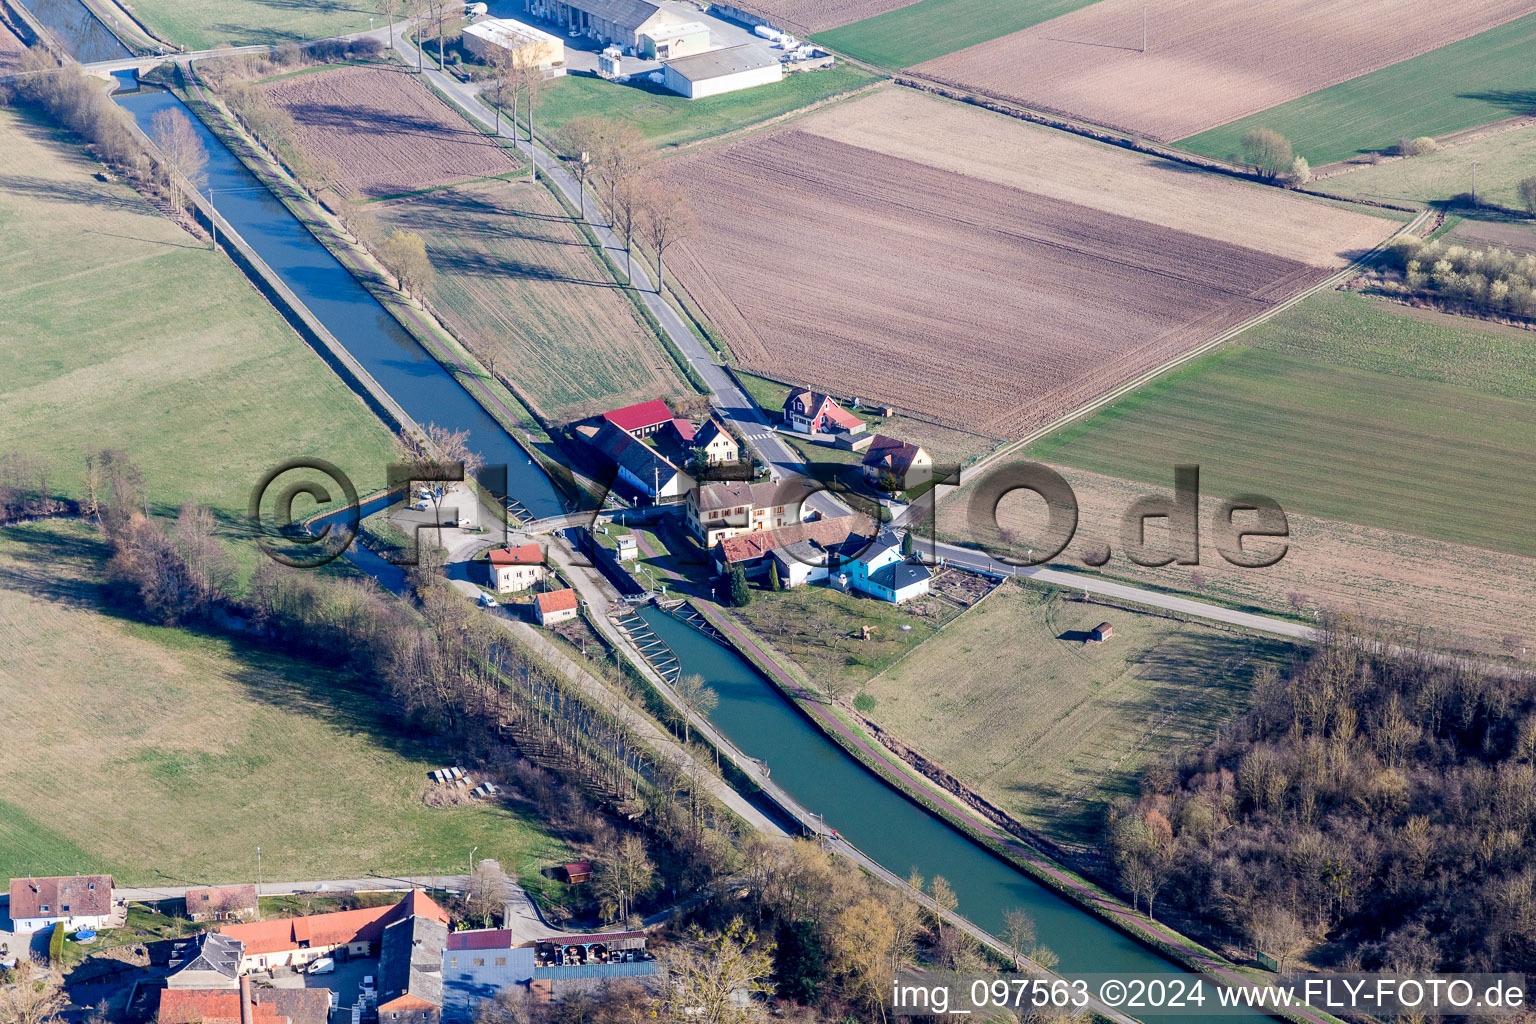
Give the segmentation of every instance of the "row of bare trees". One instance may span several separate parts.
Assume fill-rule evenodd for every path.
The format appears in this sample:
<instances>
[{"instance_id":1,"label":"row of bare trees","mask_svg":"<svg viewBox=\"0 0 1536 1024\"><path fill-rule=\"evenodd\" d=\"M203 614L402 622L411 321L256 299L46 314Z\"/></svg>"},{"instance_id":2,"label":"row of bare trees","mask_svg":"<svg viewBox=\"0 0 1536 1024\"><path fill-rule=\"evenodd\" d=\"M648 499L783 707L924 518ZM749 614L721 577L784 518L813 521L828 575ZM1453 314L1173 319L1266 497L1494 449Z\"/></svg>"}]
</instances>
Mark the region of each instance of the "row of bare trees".
<instances>
[{"instance_id":1,"label":"row of bare trees","mask_svg":"<svg viewBox=\"0 0 1536 1024\"><path fill-rule=\"evenodd\" d=\"M626 253L626 278L633 281L632 261L636 236L649 248L656 261L658 291L664 286L664 261L667 250L693 230L693 214L683 192L655 173L656 151L634 125L598 117L581 116L564 123L558 134L557 144L581 184L583 218L587 183L593 181L606 209L611 228L624 242Z\"/></svg>"}]
</instances>

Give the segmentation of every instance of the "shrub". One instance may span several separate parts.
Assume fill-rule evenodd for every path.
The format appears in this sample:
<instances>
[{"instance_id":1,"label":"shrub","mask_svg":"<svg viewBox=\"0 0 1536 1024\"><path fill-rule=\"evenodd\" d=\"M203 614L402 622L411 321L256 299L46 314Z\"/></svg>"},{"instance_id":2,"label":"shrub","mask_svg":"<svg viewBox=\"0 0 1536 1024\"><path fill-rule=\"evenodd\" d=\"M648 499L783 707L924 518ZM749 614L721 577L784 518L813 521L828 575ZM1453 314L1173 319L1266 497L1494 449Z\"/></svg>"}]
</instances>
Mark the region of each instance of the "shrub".
<instances>
[{"instance_id":1,"label":"shrub","mask_svg":"<svg viewBox=\"0 0 1536 1024\"><path fill-rule=\"evenodd\" d=\"M1439 148L1438 143L1431 137L1423 136L1412 139L1404 138L1400 139L1397 148L1398 156L1419 156L1435 152Z\"/></svg>"},{"instance_id":2,"label":"shrub","mask_svg":"<svg viewBox=\"0 0 1536 1024\"><path fill-rule=\"evenodd\" d=\"M1288 177L1288 183L1295 187L1308 183L1312 177L1309 163L1304 156L1295 156Z\"/></svg>"},{"instance_id":3,"label":"shrub","mask_svg":"<svg viewBox=\"0 0 1536 1024\"><path fill-rule=\"evenodd\" d=\"M1518 185L1517 189L1521 204L1524 209L1529 216L1536 218L1536 174L1521 180Z\"/></svg>"},{"instance_id":4,"label":"shrub","mask_svg":"<svg viewBox=\"0 0 1536 1024\"><path fill-rule=\"evenodd\" d=\"M64 951L65 929L62 922L56 922L52 930L49 943L49 954L50 962L56 966L62 962Z\"/></svg>"}]
</instances>

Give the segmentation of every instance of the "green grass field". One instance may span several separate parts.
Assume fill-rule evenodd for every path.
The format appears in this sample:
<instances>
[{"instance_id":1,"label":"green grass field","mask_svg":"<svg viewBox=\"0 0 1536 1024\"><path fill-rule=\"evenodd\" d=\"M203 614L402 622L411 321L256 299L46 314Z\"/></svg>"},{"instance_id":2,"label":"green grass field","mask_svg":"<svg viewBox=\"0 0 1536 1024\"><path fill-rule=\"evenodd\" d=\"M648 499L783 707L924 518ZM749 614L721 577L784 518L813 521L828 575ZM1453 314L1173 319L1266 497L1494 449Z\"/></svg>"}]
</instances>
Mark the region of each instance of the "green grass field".
<instances>
[{"instance_id":1,"label":"green grass field","mask_svg":"<svg viewBox=\"0 0 1536 1024\"><path fill-rule=\"evenodd\" d=\"M1536 128L1529 127L1494 135L1418 157L1395 160L1333 176L1318 182L1315 187L1338 195L1381 201L1423 204L1445 201L1471 191L1473 175L1472 164L1476 163L1477 199L1483 204L1522 212L1516 186L1521 180L1536 173Z\"/></svg>"},{"instance_id":2,"label":"green grass field","mask_svg":"<svg viewBox=\"0 0 1536 1024\"><path fill-rule=\"evenodd\" d=\"M940 624L955 616L957 607L932 596L898 606L855 594L843 594L822 585L809 585L779 592L759 591L749 606L733 610L749 628L803 668L811 684L819 688L830 687L842 693L872 677L935 633ZM868 625L876 631L869 640L861 639L861 628Z\"/></svg>"},{"instance_id":3,"label":"green grass field","mask_svg":"<svg viewBox=\"0 0 1536 1024\"><path fill-rule=\"evenodd\" d=\"M306 0L301 4L282 0L127 0L120 4L160 37L194 50L209 49L222 44L240 45L310 41L368 30L372 14L378 27L384 26L375 7L359 0Z\"/></svg>"},{"instance_id":4,"label":"green grass field","mask_svg":"<svg viewBox=\"0 0 1536 1024\"><path fill-rule=\"evenodd\" d=\"M188 499L207 504L238 532L252 487L269 468L288 458L319 455L344 469L362 492L379 487L392 450L391 433L293 331L229 261L169 222L126 186L95 181L98 165L15 111L0 110L0 225L8 244L0 263L0 343L8 355L0 383L0 444L48 463L54 490L79 495L84 453L105 446L125 449L143 469L154 508L169 514Z\"/></svg>"},{"instance_id":5,"label":"green grass field","mask_svg":"<svg viewBox=\"0 0 1536 1024\"><path fill-rule=\"evenodd\" d=\"M1394 146L1401 137L1439 136L1529 112L1536 106L1536 13L1493 29L1179 141L1181 147L1222 160L1237 152L1242 134L1255 127L1280 131L1314 167Z\"/></svg>"},{"instance_id":6,"label":"green grass field","mask_svg":"<svg viewBox=\"0 0 1536 1024\"><path fill-rule=\"evenodd\" d=\"M527 818L483 804L431 809L423 801L428 772L445 757L383 715L376 684L271 653L265 646L147 625L118 617L102 605L104 545L92 527L54 522L0 530L0 776L6 779L5 801L0 803L0 876L105 870L129 885L205 883L255 878L255 846L261 845L265 878L294 880L355 877L368 872L428 874L461 866L471 847L526 876L569 853Z\"/></svg>"},{"instance_id":7,"label":"green grass field","mask_svg":"<svg viewBox=\"0 0 1536 1024\"><path fill-rule=\"evenodd\" d=\"M692 393L676 373L675 364L547 189L524 182L459 186L374 207L383 227L421 233L436 268L434 305L455 335L484 361L493 357L498 372L515 382L520 393L540 413L559 423L657 397Z\"/></svg>"},{"instance_id":8,"label":"green grass field","mask_svg":"<svg viewBox=\"0 0 1536 1024\"><path fill-rule=\"evenodd\" d=\"M1260 662L1284 657L1283 644L1078 600L1039 585L1008 583L864 688L866 715L1029 826L1061 842L1087 842L1105 801L1134 794L1140 769L1174 749L1208 743L1224 720L1242 711L1253 670ZM1115 635L1103 645L1082 642L1088 630L1108 619Z\"/></svg>"},{"instance_id":9,"label":"green grass field","mask_svg":"<svg viewBox=\"0 0 1536 1024\"><path fill-rule=\"evenodd\" d=\"M535 128L544 136L579 115L609 118L633 125L658 147L676 146L758 123L860 88L878 80L880 76L848 64L841 64L826 70L789 75L781 82L693 101L638 77L625 85L588 75L570 75L557 79L543 93L535 113Z\"/></svg>"},{"instance_id":10,"label":"green grass field","mask_svg":"<svg viewBox=\"0 0 1536 1024\"><path fill-rule=\"evenodd\" d=\"M852 57L881 67L900 69L1016 32L1087 6L1092 0L920 0L920 2L814 35L816 41Z\"/></svg>"},{"instance_id":11,"label":"green grass field","mask_svg":"<svg viewBox=\"0 0 1536 1024\"><path fill-rule=\"evenodd\" d=\"M1226 346L1032 447L1030 456L1128 479L1166 484L1176 463L1199 463L1203 493L1227 495L1253 491L1270 496L1288 510L1518 554L1536 554L1527 511L1536 500L1536 478L1529 473L1529 452L1536 448L1536 364L1527 332L1396 307L1359 296L1323 293L1241 337L1243 344Z\"/></svg>"}]
</instances>

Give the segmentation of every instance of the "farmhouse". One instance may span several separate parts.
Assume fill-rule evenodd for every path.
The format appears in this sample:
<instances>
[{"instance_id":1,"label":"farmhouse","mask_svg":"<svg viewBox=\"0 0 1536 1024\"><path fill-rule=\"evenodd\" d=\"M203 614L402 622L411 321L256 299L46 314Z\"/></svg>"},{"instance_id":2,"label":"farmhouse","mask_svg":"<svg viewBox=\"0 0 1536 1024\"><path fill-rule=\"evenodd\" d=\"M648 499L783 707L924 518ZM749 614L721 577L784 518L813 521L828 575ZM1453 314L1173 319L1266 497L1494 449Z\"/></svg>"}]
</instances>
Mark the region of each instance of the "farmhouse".
<instances>
[{"instance_id":1,"label":"farmhouse","mask_svg":"<svg viewBox=\"0 0 1536 1024\"><path fill-rule=\"evenodd\" d=\"M865 425L862 420L845 410L829 395L804 389L794 389L786 397L783 408L784 423L792 430L803 433L845 433L854 434L864 431Z\"/></svg>"},{"instance_id":2,"label":"farmhouse","mask_svg":"<svg viewBox=\"0 0 1536 1024\"><path fill-rule=\"evenodd\" d=\"M244 953L244 944L235 938L211 931L174 941L170 955L166 983L169 989L194 989L203 990L234 989L238 987Z\"/></svg>"},{"instance_id":3,"label":"farmhouse","mask_svg":"<svg viewBox=\"0 0 1536 1024\"><path fill-rule=\"evenodd\" d=\"M448 930L446 922L423 916L411 916L391 923L385 928L381 945L378 1005L378 1021L390 1024L435 1024L440 1019L443 999L442 956L447 944Z\"/></svg>"},{"instance_id":4,"label":"farmhouse","mask_svg":"<svg viewBox=\"0 0 1536 1024\"><path fill-rule=\"evenodd\" d=\"M781 585L792 587L825 578L829 560L849 540L857 516L840 516L832 518L794 524L775 529L744 533L719 541L713 549L712 564L716 574L724 574L739 566L750 577L768 573L770 562L778 563ZM869 542L867 537L859 541L860 548Z\"/></svg>"},{"instance_id":5,"label":"farmhouse","mask_svg":"<svg viewBox=\"0 0 1536 1024\"><path fill-rule=\"evenodd\" d=\"M877 433L863 456L861 469L866 478L882 489L902 491L927 483L932 474L932 459L928 452L920 446Z\"/></svg>"},{"instance_id":6,"label":"farmhouse","mask_svg":"<svg viewBox=\"0 0 1536 1024\"><path fill-rule=\"evenodd\" d=\"M67 929L99 929L109 924L113 917L112 878L108 875L11 878L9 910L13 932L30 933L58 924Z\"/></svg>"},{"instance_id":7,"label":"farmhouse","mask_svg":"<svg viewBox=\"0 0 1536 1024\"><path fill-rule=\"evenodd\" d=\"M657 433L674 422L674 417L665 400L658 399L602 413L602 419L634 437L640 439Z\"/></svg>"},{"instance_id":8,"label":"farmhouse","mask_svg":"<svg viewBox=\"0 0 1536 1024\"><path fill-rule=\"evenodd\" d=\"M473 54L488 64L509 55L516 66L539 68L547 68L564 63L564 43L561 38L513 19L486 19L477 21L463 29L464 46Z\"/></svg>"},{"instance_id":9,"label":"farmhouse","mask_svg":"<svg viewBox=\"0 0 1536 1024\"><path fill-rule=\"evenodd\" d=\"M852 589L870 596L893 603L900 603L929 593L931 574L926 566L907 562L900 550L902 541L893 531L885 530L878 535L874 542L851 559L841 562L836 573L830 579L839 590Z\"/></svg>"},{"instance_id":10,"label":"farmhouse","mask_svg":"<svg viewBox=\"0 0 1536 1024\"><path fill-rule=\"evenodd\" d=\"M635 433L622 428L611 419L606 419L589 439L590 443L616 466L619 478L645 495L658 499L678 498L692 490L694 480L657 449L638 439ZM584 435L592 428L586 427L578 431ZM672 420L669 413L666 423L670 425Z\"/></svg>"},{"instance_id":11,"label":"farmhouse","mask_svg":"<svg viewBox=\"0 0 1536 1024\"><path fill-rule=\"evenodd\" d=\"M576 618L578 614L578 600L574 589L567 588L549 592L537 595L534 605L535 620L542 626L547 627Z\"/></svg>"},{"instance_id":12,"label":"farmhouse","mask_svg":"<svg viewBox=\"0 0 1536 1024\"><path fill-rule=\"evenodd\" d=\"M690 99L704 98L780 81L783 74L782 66L774 55L752 44L742 44L664 62L662 67L663 83L665 87Z\"/></svg>"},{"instance_id":13,"label":"farmhouse","mask_svg":"<svg viewBox=\"0 0 1536 1024\"><path fill-rule=\"evenodd\" d=\"M740 448L734 437L711 416L696 434L693 442L695 449L703 452L706 464L713 466L737 462L740 457Z\"/></svg>"},{"instance_id":14,"label":"farmhouse","mask_svg":"<svg viewBox=\"0 0 1536 1024\"><path fill-rule=\"evenodd\" d=\"M703 22L689 22L675 25L665 25L640 32L639 53L646 58L662 61L703 53L711 49L710 31Z\"/></svg>"},{"instance_id":15,"label":"farmhouse","mask_svg":"<svg viewBox=\"0 0 1536 1024\"><path fill-rule=\"evenodd\" d=\"M805 481L794 479L785 481L735 482L720 482L703 484L689 491L687 497L687 517L690 528L708 549L720 540L759 530L771 530L801 522L802 506L811 489Z\"/></svg>"},{"instance_id":16,"label":"farmhouse","mask_svg":"<svg viewBox=\"0 0 1536 1024\"><path fill-rule=\"evenodd\" d=\"M246 884L218 887L192 888L187 890L184 897L186 912L189 919L198 923L221 920L249 920L258 916L257 890L254 884Z\"/></svg>"},{"instance_id":17,"label":"farmhouse","mask_svg":"<svg viewBox=\"0 0 1536 1024\"><path fill-rule=\"evenodd\" d=\"M345 949L348 956L366 956L375 951L389 925L408 918L421 916L447 924L448 915L420 890L413 889L403 900L392 906L368 908L302 917L222 926L221 933L245 943L241 972L306 964L339 949Z\"/></svg>"},{"instance_id":18,"label":"farmhouse","mask_svg":"<svg viewBox=\"0 0 1536 1024\"><path fill-rule=\"evenodd\" d=\"M525 590L549 577L549 571L544 562L544 555L537 543L531 542L520 545L491 550L488 554L490 584L497 593L505 594Z\"/></svg>"},{"instance_id":19,"label":"farmhouse","mask_svg":"<svg viewBox=\"0 0 1536 1024\"><path fill-rule=\"evenodd\" d=\"M642 46L641 33L650 33L654 39L659 34L665 39L668 27L685 23L684 19L644 0L526 0L525 9L536 17L556 23L566 30L606 43L614 44L629 52L639 52Z\"/></svg>"}]
</instances>

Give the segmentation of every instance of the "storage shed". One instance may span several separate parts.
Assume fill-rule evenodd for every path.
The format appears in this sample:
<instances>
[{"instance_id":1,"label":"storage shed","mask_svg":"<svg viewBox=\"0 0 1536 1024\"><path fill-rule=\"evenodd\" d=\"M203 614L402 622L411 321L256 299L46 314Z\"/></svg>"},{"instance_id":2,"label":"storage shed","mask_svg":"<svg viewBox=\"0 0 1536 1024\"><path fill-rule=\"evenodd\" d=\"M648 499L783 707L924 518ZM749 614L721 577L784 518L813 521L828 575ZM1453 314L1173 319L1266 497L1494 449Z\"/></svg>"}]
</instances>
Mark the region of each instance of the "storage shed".
<instances>
[{"instance_id":1,"label":"storage shed","mask_svg":"<svg viewBox=\"0 0 1536 1024\"><path fill-rule=\"evenodd\" d=\"M782 77L782 66L774 55L752 44L741 44L663 63L664 84L669 89L691 99L698 99L780 81Z\"/></svg>"},{"instance_id":2,"label":"storage shed","mask_svg":"<svg viewBox=\"0 0 1536 1024\"><path fill-rule=\"evenodd\" d=\"M664 25L643 30L639 36L639 52L646 58L664 61L703 53L712 49L709 27L700 21L673 25Z\"/></svg>"},{"instance_id":3,"label":"storage shed","mask_svg":"<svg viewBox=\"0 0 1536 1024\"><path fill-rule=\"evenodd\" d=\"M1107 641L1113 634L1113 626L1107 621L1101 623L1092 630L1089 635L1089 639L1093 642L1100 643Z\"/></svg>"},{"instance_id":4,"label":"storage shed","mask_svg":"<svg viewBox=\"0 0 1536 1024\"><path fill-rule=\"evenodd\" d=\"M505 53L515 55L516 59L530 67L547 68L564 62L564 40L549 33L516 20L487 18L474 22L463 30L464 47L481 60L488 63Z\"/></svg>"}]
</instances>

